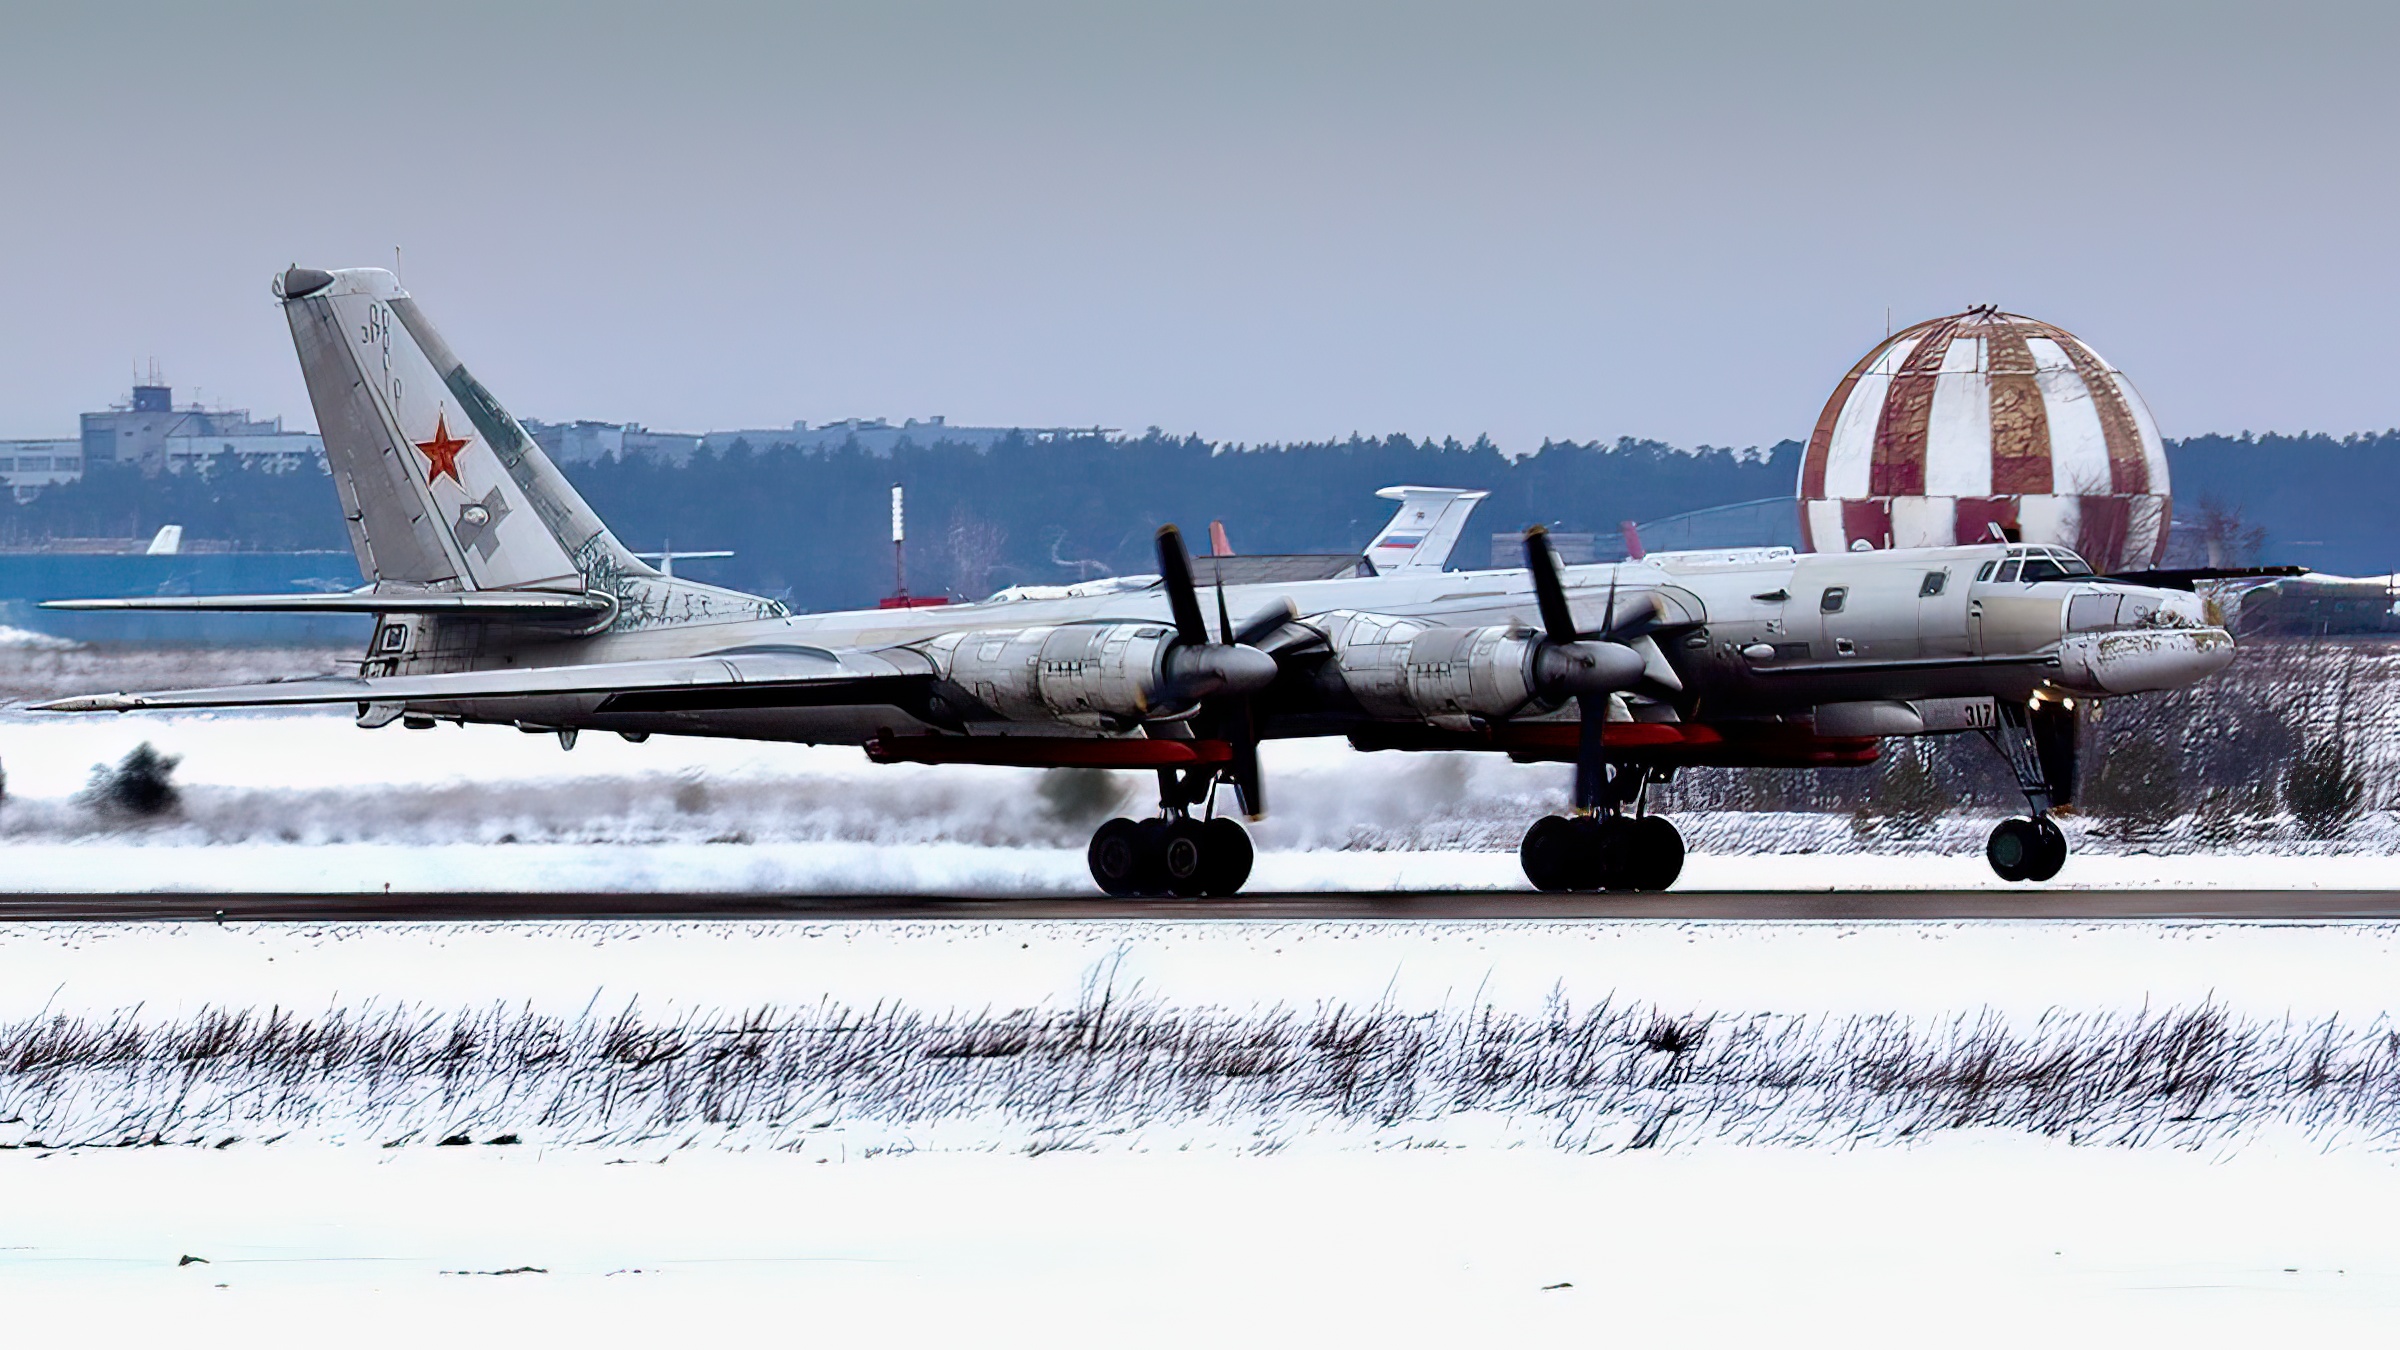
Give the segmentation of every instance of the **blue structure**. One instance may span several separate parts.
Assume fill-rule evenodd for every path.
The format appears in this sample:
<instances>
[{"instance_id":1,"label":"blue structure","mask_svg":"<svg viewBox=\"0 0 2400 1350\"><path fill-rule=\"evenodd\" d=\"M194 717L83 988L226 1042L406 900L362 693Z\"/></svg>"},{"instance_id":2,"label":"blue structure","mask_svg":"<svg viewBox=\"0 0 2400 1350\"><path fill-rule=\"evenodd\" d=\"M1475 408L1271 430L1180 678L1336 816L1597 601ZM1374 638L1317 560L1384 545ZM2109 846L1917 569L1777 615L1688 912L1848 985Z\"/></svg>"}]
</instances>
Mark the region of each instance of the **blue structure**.
<instances>
[{"instance_id":1,"label":"blue structure","mask_svg":"<svg viewBox=\"0 0 2400 1350\"><path fill-rule=\"evenodd\" d=\"M52 599L344 591L364 584L354 557L349 551L243 552L154 555L138 553L0 553L0 626L30 630L86 643L230 646L357 646L363 650L373 624L369 617L356 615L85 613L42 610L38 602Z\"/></svg>"}]
</instances>

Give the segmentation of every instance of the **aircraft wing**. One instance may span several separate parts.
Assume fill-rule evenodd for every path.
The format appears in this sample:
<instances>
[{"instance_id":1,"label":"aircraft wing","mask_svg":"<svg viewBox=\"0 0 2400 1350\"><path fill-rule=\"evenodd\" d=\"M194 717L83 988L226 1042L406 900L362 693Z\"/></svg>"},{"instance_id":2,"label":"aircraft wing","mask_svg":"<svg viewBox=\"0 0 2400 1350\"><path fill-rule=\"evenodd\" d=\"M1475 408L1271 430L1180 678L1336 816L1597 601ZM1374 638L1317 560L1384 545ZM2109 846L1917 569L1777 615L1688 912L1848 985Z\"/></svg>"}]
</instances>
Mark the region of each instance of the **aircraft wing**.
<instances>
[{"instance_id":1,"label":"aircraft wing","mask_svg":"<svg viewBox=\"0 0 2400 1350\"><path fill-rule=\"evenodd\" d=\"M830 701L868 701L930 677L930 666L910 652L835 652L819 648L783 647L686 658L381 677L332 676L212 688L79 696L36 705L37 712L119 712L162 709L296 706L359 703L401 704L598 694L608 696L599 711L638 711L783 706Z\"/></svg>"}]
</instances>

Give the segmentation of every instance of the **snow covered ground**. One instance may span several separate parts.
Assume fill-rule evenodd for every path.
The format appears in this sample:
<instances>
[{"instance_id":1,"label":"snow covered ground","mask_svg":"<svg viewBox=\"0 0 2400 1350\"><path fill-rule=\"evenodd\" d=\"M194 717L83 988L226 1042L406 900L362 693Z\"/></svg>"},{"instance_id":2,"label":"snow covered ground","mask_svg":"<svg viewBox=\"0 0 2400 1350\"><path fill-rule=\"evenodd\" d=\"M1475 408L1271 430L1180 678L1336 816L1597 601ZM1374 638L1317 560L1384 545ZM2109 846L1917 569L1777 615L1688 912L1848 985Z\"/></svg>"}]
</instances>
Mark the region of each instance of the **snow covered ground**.
<instances>
[{"instance_id":1,"label":"snow covered ground","mask_svg":"<svg viewBox=\"0 0 2400 1350\"><path fill-rule=\"evenodd\" d=\"M879 1344L1412 1344L1670 1338L1682 1343L2382 1343L2400 1305L2400 1054L2392 1038L2400 924L1002 923L18 925L0 929L0 1296L14 1328L77 1344L263 1345L341 1334L346 1344L645 1343L729 1335ZM360 732L338 715L50 719L0 712L0 888L25 889L662 888L1081 892L1083 834L1114 788L1014 771L870 766L856 750L587 737L576 749L498 729ZM1564 791L1559 768L1275 745L1261 887L1515 886L1512 834ZM1967 824L1924 852L1867 853L1838 820L1695 820L1691 887L1988 886ZM2378 823L2335 849L2154 857L2090 839L2061 880L2080 885L2391 886ZM92 770L146 740L180 759L181 813L131 827L76 801ZM876 1062L828 1071L816 1050L853 1024L892 1038ZM1370 1096L1329 1093L1360 1030ZM783 1054L784 1077L689 1065Z\"/></svg>"},{"instance_id":2,"label":"snow covered ground","mask_svg":"<svg viewBox=\"0 0 2400 1350\"><path fill-rule=\"evenodd\" d=\"M335 1318L347 1343L638 1343L726 1334L873 1344L1443 1344L1671 1337L1679 1343L2240 1344L2379 1344L2400 1306L2400 1159L2381 1138L2390 1108L2330 1134L2291 1117L2141 1145L1986 1125L1846 1141L1728 1143L1703 1124L1653 1138L1562 1141L1537 1120L1420 1106L1387 1123L1327 1111L1163 1113L1134 1129L1093 1129L1047 1148L1005 1104L918 1130L836 1103L818 1132L697 1127L589 1143L547 1133L537 1111L480 1119L472 1146L349 1134L327 1117L271 1128L320 1076L258 1061L263 1099L233 1141L66 1148L26 1138L93 1106L124 1062L45 1098L21 1039L9 1043L9 1149L0 1152L0 1295L12 1324L89 1344L258 1345L316 1337ZM2268 924L1051 924L31 925L0 930L0 1035L55 1017L189 1024L207 1010L324 1012L406 999L429 1009L577 1017L635 1006L656 1022L726 1011L890 1004L969 1013L1078 1009L1104 989L1122 1004L1243 1014L1344 1003L1410 1020L1615 1004L1733 1029L1753 1014L1900 1017L1921 1034L1978 1019L2027 1035L2061 1019L2211 1007L2234 1025L2306 1038L2328 1018L2377 1038L2400 973L2400 926ZM2197 1113L2237 1112L2253 1081ZM2389 1055L2348 1071L2388 1080Z\"/></svg>"},{"instance_id":3,"label":"snow covered ground","mask_svg":"<svg viewBox=\"0 0 2400 1350\"><path fill-rule=\"evenodd\" d=\"M0 712L0 758L9 796L0 806L0 888L23 891L456 889L1082 893L1090 889L1082 855L1090 827L1111 812L1143 810L1139 776L1055 776L1022 769L871 765L857 749L660 738L638 745L594 735L563 753L555 739L488 727L361 731L337 713L51 717ZM1337 742L1267 746L1274 815L1255 829L1261 852L1253 890L1520 887L1513 849L1525 825L1564 798L1564 766L1518 766L1486 757L1355 753ZM1842 817L1729 813L1679 815L1694 850L1685 889L1988 887L1996 884L1979 856L1985 821L1954 819L1933 839L1904 843L1862 841ZM2400 825L2380 812L2340 842L2254 838L2228 854L2146 853L2072 824L2077 849L2061 885L2352 888L2391 885ZM178 759L182 809L155 823L112 821L79 799L93 772L146 741Z\"/></svg>"},{"instance_id":4,"label":"snow covered ground","mask_svg":"<svg viewBox=\"0 0 2400 1350\"><path fill-rule=\"evenodd\" d=\"M704 1153L664 1157L470 1150L271 1154L124 1150L10 1162L0 1285L13 1335L77 1345L675 1345L716 1341L893 1346L1405 1346L1519 1344L2114 1346L2386 1345L2400 1302L2400 1169L2372 1155L2125 1153L1986 1137L1862 1153L1339 1153L1250 1158L1198 1155L894 1156L844 1162Z\"/></svg>"}]
</instances>

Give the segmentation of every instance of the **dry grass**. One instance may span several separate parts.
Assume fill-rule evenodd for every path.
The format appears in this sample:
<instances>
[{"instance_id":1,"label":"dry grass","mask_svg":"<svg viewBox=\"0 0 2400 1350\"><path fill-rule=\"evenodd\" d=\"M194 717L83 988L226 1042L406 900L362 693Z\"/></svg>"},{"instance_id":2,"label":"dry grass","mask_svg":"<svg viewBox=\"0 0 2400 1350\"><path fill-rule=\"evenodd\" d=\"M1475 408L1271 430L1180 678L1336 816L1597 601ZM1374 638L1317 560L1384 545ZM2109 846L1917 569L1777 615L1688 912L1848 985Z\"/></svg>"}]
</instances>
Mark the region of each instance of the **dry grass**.
<instances>
[{"instance_id":1,"label":"dry grass","mask_svg":"<svg viewBox=\"0 0 2400 1350\"><path fill-rule=\"evenodd\" d=\"M201 1145L306 1137L391 1146L471 1142L626 1145L664 1141L794 1149L822 1131L884 1147L1025 1148L1215 1144L1256 1149L1327 1131L1368 1145L1513 1137L1581 1151L1718 1141L1796 1145L1891 1143L1952 1129L2004 1129L2081 1143L2194 1147L2287 1128L2324 1143L2382 1144L2400 1124L2400 1035L2383 1023L2249 1021L2220 1008L2052 1016L2018 1027L1989 1014L1926 1022L1897 1016L1668 1015L1648 1006L1551 1007L1538 1015L1332 1006L1239 1013L1128 1001L1104 989L1068 1009L936 1013L904 1006L767 1008L651 1020L636 1010L568 1018L508 1009L453 1013L400 1004L303 1016L287 1010L211 1010L180 1018L52 1016L0 1027L0 1134L14 1147Z\"/></svg>"}]
</instances>

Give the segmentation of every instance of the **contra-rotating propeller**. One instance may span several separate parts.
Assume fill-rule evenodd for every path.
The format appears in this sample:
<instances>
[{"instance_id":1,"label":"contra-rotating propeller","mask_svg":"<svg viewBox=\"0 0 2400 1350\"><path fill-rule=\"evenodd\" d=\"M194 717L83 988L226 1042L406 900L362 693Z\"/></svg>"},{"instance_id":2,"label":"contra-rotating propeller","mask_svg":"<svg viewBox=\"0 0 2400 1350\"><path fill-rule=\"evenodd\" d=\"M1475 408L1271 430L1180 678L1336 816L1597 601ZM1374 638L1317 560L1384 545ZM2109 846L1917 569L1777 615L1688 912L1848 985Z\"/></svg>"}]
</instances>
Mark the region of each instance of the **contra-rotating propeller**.
<instances>
[{"instance_id":1,"label":"contra-rotating propeller","mask_svg":"<svg viewBox=\"0 0 2400 1350\"><path fill-rule=\"evenodd\" d=\"M1156 536L1159 568L1178 639L1165 658L1168 689L1177 697L1199 701L1198 731L1231 744L1234 756L1228 772L1244 813L1255 819L1265 812L1253 697L1272 684L1280 669L1274 657L1252 645L1297 616L1289 599L1279 600L1236 627L1230 620L1221 579L1217 586L1219 629L1212 638L1200 604L1187 550L1175 525L1163 525Z\"/></svg>"},{"instance_id":2,"label":"contra-rotating propeller","mask_svg":"<svg viewBox=\"0 0 2400 1350\"><path fill-rule=\"evenodd\" d=\"M1603 737L1610 696L1625 691L1665 698L1681 691L1681 683L1649 635L1665 625L1657 597L1648 594L1635 612L1621 619L1616 615L1616 585L1613 574L1601 626L1586 632L1577 627L1546 528L1536 524L1525 532L1526 559L1546 637L1535 663L1535 683L1547 698L1575 697L1580 720L1573 801L1579 811L1599 805L1606 786L1607 769Z\"/></svg>"}]
</instances>

